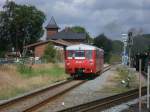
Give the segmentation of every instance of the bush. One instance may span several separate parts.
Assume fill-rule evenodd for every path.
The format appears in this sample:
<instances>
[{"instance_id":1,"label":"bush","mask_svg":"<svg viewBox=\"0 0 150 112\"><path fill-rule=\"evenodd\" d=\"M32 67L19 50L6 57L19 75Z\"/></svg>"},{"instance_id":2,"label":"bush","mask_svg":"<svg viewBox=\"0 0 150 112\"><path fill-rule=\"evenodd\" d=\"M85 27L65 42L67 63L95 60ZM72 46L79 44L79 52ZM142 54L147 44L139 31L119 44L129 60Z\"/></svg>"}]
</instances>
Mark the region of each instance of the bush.
<instances>
[{"instance_id":1,"label":"bush","mask_svg":"<svg viewBox=\"0 0 150 112\"><path fill-rule=\"evenodd\" d=\"M1 58L5 57L5 53L7 52L0 50L0 58Z\"/></svg>"},{"instance_id":2,"label":"bush","mask_svg":"<svg viewBox=\"0 0 150 112\"><path fill-rule=\"evenodd\" d=\"M31 66L30 66L23 64L18 64L17 69L19 73L24 74L31 74L32 70L33 71Z\"/></svg>"},{"instance_id":3,"label":"bush","mask_svg":"<svg viewBox=\"0 0 150 112\"><path fill-rule=\"evenodd\" d=\"M52 63L56 62L56 50L53 45L54 44L50 43L46 46L46 48L44 52L44 56L41 58L43 58L48 62L54 62Z\"/></svg>"}]
</instances>

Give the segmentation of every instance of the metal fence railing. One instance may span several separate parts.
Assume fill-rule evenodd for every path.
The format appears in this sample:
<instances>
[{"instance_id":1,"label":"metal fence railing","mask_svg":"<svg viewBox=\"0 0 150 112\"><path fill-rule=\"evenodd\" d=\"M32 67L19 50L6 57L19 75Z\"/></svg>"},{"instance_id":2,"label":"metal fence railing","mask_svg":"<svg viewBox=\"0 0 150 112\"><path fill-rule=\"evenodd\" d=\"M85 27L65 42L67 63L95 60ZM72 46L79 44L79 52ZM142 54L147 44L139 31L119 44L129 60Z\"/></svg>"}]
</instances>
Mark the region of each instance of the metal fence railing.
<instances>
[{"instance_id":1,"label":"metal fence railing","mask_svg":"<svg viewBox=\"0 0 150 112\"><path fill-rule=\"evenodd\" d=\"M16 63L25 64L42 64L47 63L46 59L44 59L36 57L27 57L25 58L0 58L0 64L18 64ZM56 60L55 64L56 63L62 63L65 61L60 60Z\"/></svg>"},{"instance_id":2,"label":"metal fence railing","mask_svg":"<svg viewBox=\"0 0 150 112\"><path fill-rule=\"evenodd\" d=\"M16 59L10 59L4 58L0 58L0 64L10 64L15 63Z\"/></svg>"},{"instance_id":3,"label":"metal fence railing","mask_svg":"<svg viewBox=\"0 0 150 112\"><path fill-rule=\"evenodd\" d=\"M12 59L4 58L0 58L0 64L15 64L19 63L22 64L20 63L25 64L39 64L46 63L46 61L41 59L38 59L33 57L29 57L27 58L10 58Z\"/></svg>"}]
</instances>

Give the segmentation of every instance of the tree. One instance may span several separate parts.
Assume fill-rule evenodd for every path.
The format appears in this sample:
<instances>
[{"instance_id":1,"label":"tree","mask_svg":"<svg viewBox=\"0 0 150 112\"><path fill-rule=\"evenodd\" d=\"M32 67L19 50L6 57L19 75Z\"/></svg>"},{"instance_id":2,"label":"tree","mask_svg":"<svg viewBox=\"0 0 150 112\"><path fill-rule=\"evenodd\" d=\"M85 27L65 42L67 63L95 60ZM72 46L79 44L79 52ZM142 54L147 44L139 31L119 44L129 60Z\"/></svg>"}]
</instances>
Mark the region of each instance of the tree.
<instances>
[{"instance_id":1,"label":"tree","mask_svg":"<svg viewBox=\"0 0 150 112\"><path fill-rule=\"evenodd\" d=\"M44 53L43 58L46 59L47 62L55 62L56 56L56 50L53 45L52 43L48 43L48 44L45 49Z\"/></svg>"},{"instance_id":2,"label":"tree","mask_svg":"<svg viewBox=\"0 0 150 112\"><path fill-rule=\"evenodd\" d=\"M71 27L71 29L73 32L82 33L86 33L86 39L88 43L92 43L93 41L93 40L89 34L84 27L78 26L73 26L75 27Z\"/></svg>"},{"instance_id":3,"label":"tree","mask_svg":"<svg viewBox=\"0 0 150 112\"><path fill-rule=\"evenodd\" d=\"M12 48L12 46L16 50L22 51L24 45L30 44L35 42L43 35L44 31L42 27L42 23L43 24L45 20L45 16L43 12L39 11L36 7L32 6L24 5L19 5L12 1L7 1L3 7L3 11L0 12L0 48L4 50L4 51ZM5 41L5 45L4 43Z\"/></svg>"},{"instance_id":4,"label":"tree","mask_svg":"<svg viewBox=\"0 0 150 112\"><path fill-rule=\"evenodd\" d=\"M87 32L84 27L78 26L73 26L75 27L71 27L71 30L74 32L80 33Z\"/></svg>"},{"instance_id":5,"label":"tree","mask_svg":"<svg viewBox=\"0 0 150 112\"><path fill-rule=\"evenodd\" d=\"M123 46L123 42L122 42L119 40L112 40L112 48L110 56L109 63L120 62L121 62L122 57L121 53L122 55Z\"/></svg>"},{"instance_id":6,"label":"tree","mask_svg":"<svg viewBox=\"0 0 150 112\"><path fill-rule=\"evenodd\" d=\"M105 62L108 62L110 58L110 53L112 49L112 40L108 39L104 34L101 34L95 38L94 39L94 45L98 47L103 49L104 51Z\"/></svg>"},{"instance_id":7,"label":"tree","mask_svg":"<svg viewBox=\"0 0 150 112\"><path fill-rule=\"evenodd\" d=\"M122 42L119 40L113 40L112 43L112 53L114 53L120 55L121 55L123 48L123 42Z\"/></svg>"}]
</instances>

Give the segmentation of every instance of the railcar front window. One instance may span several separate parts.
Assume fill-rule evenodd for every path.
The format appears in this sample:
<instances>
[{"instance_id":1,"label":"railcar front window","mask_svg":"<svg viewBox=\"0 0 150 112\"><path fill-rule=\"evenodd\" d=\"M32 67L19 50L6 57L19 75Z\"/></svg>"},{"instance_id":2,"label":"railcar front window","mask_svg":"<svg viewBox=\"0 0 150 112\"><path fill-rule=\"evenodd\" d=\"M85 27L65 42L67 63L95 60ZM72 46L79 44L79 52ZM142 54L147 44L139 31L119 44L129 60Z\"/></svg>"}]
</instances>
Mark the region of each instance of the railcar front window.
<instances>
[{"instance_id":1,"label":"railcar front window","mask_svg":"<svg viewBox=\"0 0 150 112\"><path fill-rule=\"evenodd\" d=\"M74 51L70 50L69 52L68 50L68 57L69 59L74 57Z\"/></svg>"},{"instance_id":2,"label":"railcar front window","mask_svg":"<svg viewBox=\"0 0 150 112\"><path fill-rule=\"evenodd\" d=\"M76 51L75 53L75 57L85 57L84 51Z\"/></svg>"},{"instance_id":3,"label":"railcar front window","mask_svg":"<svg viewBox=\"0 0 150 112\"><path fill-rule=\"evenodd\" d=\"M68 52L68 57L67 55L68 59L79 58L85 58L85 52L80 50L76 51L71 50L69 51Z\"/></svg>"}]
</instances>

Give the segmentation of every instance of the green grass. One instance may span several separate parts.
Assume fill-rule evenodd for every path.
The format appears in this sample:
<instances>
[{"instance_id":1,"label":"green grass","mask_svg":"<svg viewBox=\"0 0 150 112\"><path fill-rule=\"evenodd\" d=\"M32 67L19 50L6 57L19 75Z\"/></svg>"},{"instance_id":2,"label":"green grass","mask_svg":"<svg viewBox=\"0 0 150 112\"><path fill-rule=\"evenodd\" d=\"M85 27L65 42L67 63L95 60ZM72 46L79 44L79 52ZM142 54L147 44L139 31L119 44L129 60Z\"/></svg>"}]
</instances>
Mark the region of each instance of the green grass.
<instances>
[{"instance_id":1,"label":"green grass","mask_svg":"<svg viewBox=\"0 0 150 112\"><path fill-rule=\"evenodd\" d=\"M17 65L10 65L0 66L0 84L1 82L0 89L0 100L5 100L12 97L28 92L41 87L46 86L55 82L66 79L68 76L65 72L65 70L63 64L56 64L48 63L50 64L45 64L33 65L32 67L28 65L19 64ZM9 84L8 82L9 79Z\"/></svg>"},{"instance_id":2,"label":"green grass","mask_svg":"<svg viewBox=\"0 0 150 112\"><path fill-rule=\"evenodd\" d=\"M19 65L18 68L18 72L23 76L28 78L31 77L42 75L46 75L56 77L62 76L60 75L65 74L65 71L63 67L60 67L56 64L54 64L54 66L49 68L45 68L35 69L29 66L25 65Z\"/></svg>"},{"instance_id":3,"label":"green grass","mask_svg":"<svg viewBox=\"0 0 150 112\"><path fill-rule=\"evenodd\" d=\"M129 90L128 88L121 86L123 87L113 86L108 86L104 87L101 91L105 93L108 93L106 92L111 93L120 93L125 92Z\"/></svg>"},{"instance_id":4,"label":"green grass","mask_svg":"<svg viewBox=\"0 0 150 112\"><path fill-rule=\"evenodd\" d=\"M126 81L128 77L130 85L130 88L134 88L138 86L137 82L138 84L137 78L135 74L131 69L130 72L127 68L123 67L120 67L116 70L118 71L118 75L119 81L124 80Z\"/></svg>"},{"instance_id":5,"label":"green grass","mask_svg":"<svg viewBox=\"0 0 150 112\"><path fill-rule=\"evenodd\" d=\"M115 78L119 81L124 80L126 80L127 76L128 78L129 73L128 69L124 67L119 67L115 70L117 70L118 76Z\"/></svg>"},{"instance_id":6,"label":"green grass","mask_svg":"<svg viewBox=\"0 0 150 112\"><path fill-rule=\"evenodd\" d=\"M0 92L0 100L3 100L11 98L26 92L26 90L19 88L10 88L6 90L3 90L3 92Z\"/></svg>"},{"instance_id":7,"label":"green grass","mask_svg":"<svg viewBox=\"0 0 150 112\"><path fill-rule=\"evenodd\" d=\"M109 61L110 65L111 64L115 62L121 62L121 56L116 54L111 54Z\"/></svg>"},{"instance_id":8,"label":"green grass","mask_svg":"<svg viewBox=\"0 0 150 112\"><path fill-rule=\"evenodd\" d=\"M119 67L115 70L117 71L117 76L114 77L111 81L112 81L114 85L110 86L111 85L107 86L109 85L103 86L105 87L101 90L104 92L119 93L125 92L127 91L138 87L138 83L136 75L135 76L134 72L130 71L129 73L129 70L127 68L123 67ZM121 81L123 80L127 82L128 80L129 78L129 86L125 85L128 83L125 84L122 84Z\"/></svg>"},{"instance_id":9,"label":"green grass","mask_svg":"<svg viewBox=\"0 0 150 112\"><path fill-rule=\"evenodd\" d=\"M33 70L31 66L28 66L24 64L18 64L17 67L18 72L21 74L32 74L33 72Z\"/></svg>"}]
</instances>

